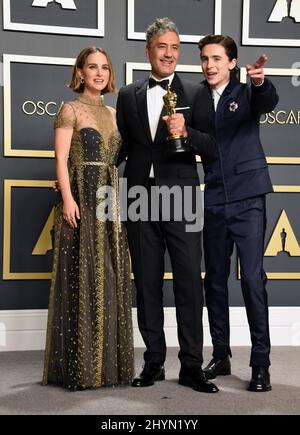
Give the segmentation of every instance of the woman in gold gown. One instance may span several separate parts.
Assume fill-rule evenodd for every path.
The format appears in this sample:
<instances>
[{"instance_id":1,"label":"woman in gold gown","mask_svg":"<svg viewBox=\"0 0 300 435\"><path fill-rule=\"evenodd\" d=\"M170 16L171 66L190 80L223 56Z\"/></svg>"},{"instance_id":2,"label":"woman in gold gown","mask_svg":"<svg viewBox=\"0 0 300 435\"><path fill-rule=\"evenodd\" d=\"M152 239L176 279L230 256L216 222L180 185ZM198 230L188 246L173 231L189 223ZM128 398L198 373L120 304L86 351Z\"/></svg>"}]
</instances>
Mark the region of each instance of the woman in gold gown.
<instances>
[{"instance_id":1,"label":"woman in gold gown","mask_svg":"<svg viewBox=\"0 0 300 435\"><path fill-rule=\"evenodd\" d=\"M62 199L56 208L53 270L50 295L43 384L56 384L72 390L106 386L130 385L133 375L133 346L131 308L131 288L129 258L126 236L119 216L118 175L115 165L121 143L115 120L115 110L104 105L102 94L116 90L112 63L106 52L102 48L91 47L82 50L75 63L70 87L80 95L73 101L66 102L58 114L55 124L55 148L57 177ZM104 221L98 213L103 197L99 192L108 185L114 193L113 210L114 219Z\"/></svg>"}]
</instances>

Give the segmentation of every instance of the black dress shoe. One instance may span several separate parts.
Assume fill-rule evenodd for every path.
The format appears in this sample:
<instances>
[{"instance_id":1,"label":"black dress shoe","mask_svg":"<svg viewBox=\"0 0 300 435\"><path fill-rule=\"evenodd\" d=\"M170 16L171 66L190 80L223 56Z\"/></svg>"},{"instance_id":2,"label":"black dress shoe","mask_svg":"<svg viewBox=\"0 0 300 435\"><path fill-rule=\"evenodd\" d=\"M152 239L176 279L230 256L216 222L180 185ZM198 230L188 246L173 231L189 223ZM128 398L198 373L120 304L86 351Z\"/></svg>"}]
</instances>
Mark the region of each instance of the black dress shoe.
<instances>
[{"instance_id":1,"label":"black dress shoe","mask_svg":"<svg viewBox=\"0 0 300 435\"><path fill-rule=\"evenodd\" d=\"M266 367L254 366L256 367L252 367L252 377L249 384L248 391L257 392L264 392L272 390L272 387L270 383L270 374L268 368Z\"/></svg>"},{"instance_id":2,"label":"black dress shoe","mask_svg":"<svg viewBox=\"0 0 300 435\"><path fill-rule=\"evenodd\" d=\"M213 358L204 370L205 375L207 379L214 379L218 376L226 376L231 374L231 367L230 358L228 355L227 358L221 360Z\"/></svg>"},{"instance_id":3,"label":"black dress shoe","mask_svg":"<svg viewBox=\"0 0 300 435\"><path fill-rule=\"evenodd\" d=\"M139 377L135 378L132 383L133 388L134 387L144 387L151 386L153 385L155 381L160 381L165 380L165 371L163 366L159 364L155 363L146 363Z\"/></svg>"},{"instance_id":4,"label":"black dress shoe","mask_svg":"<svg viewBox=\"0 0 300 435\"><path fill-rule=\"evenodd\" d=\"M217 386L206 379L204 372L200 369L194 369L180 369L179 379L178 383L181 385L188 386L192 388L197 391L207 393L217 393L219 390Z\"/></svg>"}]
</instances>

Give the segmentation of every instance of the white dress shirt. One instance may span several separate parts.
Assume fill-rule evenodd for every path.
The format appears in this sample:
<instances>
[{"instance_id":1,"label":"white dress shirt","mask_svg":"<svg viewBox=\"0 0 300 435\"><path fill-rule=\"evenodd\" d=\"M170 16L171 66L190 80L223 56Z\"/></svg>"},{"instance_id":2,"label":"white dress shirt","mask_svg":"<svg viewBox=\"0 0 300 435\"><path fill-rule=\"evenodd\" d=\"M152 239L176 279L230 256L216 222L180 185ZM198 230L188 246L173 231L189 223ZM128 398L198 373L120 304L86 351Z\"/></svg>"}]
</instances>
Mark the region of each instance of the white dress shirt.
<instances>
[{"instance_id":1,"label":"white dress shirt","mask_svg":"<svg viewBox=\"0 0 300 435\"><path fill-rule=\"evenodd\" d=\"M227 82L227 83L216 90L212 90L212 94L214 103L214 108L216 112L217 108L217 107L222 94L227 86L229 82Z\"/></svg>"},{"instance_id":2,"label":"white dress shirt","mask_svg":"<svg viewBox=\"0 0 300 435\"><path fill-rule=\"evenodd\" d=\"M222 94L229 83L228 81L227 83L216 90L212 90L212 94L214 102L214 108L216 112L218 104L218 103ZM263 85L264 84L264 80L263 79L262 83L258 84L258 85L253 82L252 83L255 87L259 87Z\"/></svg>"},{"instance_id":3,"label":"white dress shirt","mask_svg":"<svg viewBox=\"0 0 300 435\"><path fill-rule=\"evenodd\" d=\"M147 101L148 117L151 134L152 140L154 141L159 121L161 112L164 104L163 100L163 96L168 92L159 85L154 86L150 89L148 84L147 93ZM174 77L174 72L171 76L163 78L164 80L168 79L170 85ZM154 179L154 173L153 164L151 167L149 177ZM156 79L152 74L149 76L156 80Z\"/></svg>"}]
</instances>

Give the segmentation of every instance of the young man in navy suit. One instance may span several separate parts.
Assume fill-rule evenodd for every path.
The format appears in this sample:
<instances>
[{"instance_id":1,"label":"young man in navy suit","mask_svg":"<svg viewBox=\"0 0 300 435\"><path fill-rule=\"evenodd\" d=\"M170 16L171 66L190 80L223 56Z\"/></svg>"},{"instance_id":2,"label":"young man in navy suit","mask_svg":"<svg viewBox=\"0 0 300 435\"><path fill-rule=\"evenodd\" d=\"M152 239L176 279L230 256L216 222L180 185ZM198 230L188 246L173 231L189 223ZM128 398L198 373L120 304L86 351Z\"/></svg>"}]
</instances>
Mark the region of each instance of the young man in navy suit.
<instances>
[{"instance_id":1,"label":"young man in navy suit","mask_svg":"<svg viewBox=\"0 0 300 435\"><path fill-rule=\"evenodd\" d=\"M241 285L246 308L252 343L250 365L252 369L252 376L248 390L258 392L271 390L269 370L270 362L270 344L266 285L267 279L263 267L264 240L266 225L265 195L273 191L266 160L259 135L259 120L261 115L274 109L278 101L278 96L273 85L264 75L263 67L267 59L265 55L261 56L254 65L246 65L250 84L241 84L236 77L237 67L237 46L231 37L220 35L208 35L199 41L201 63L206 80L205 84L210 89L215 115L215 123L218 158L211 163L203 159L205 178L204 250L206 268L205 291L213 349L213 358L205 369L206 377L212 379L219 375L227 375L231 373L230 361L229 324L228 279L230 272L230 260L235 243L240 260L241 270Z\"/></svg>"},{"instance_id":2,"label":"young man in navy suit","mask_svg":"<svg viewBox=\"0 0 300 435\"><path fill-rule=\"evenodd\" d=\"M180 45L178 31L174 23L168 19L158 19L146 30L146 53L151 66L151 76L120 89L117 105L117 121L123 142L118 162L127 157L124 175L127 179L128 188L143 186L150 192L151 187L179 187L182 192L187 188L194 192L199 191L199 183L195 154L205 155L207 159L215 155L215 141L213 137L213 113L207 88L182 80L174 71L179 59ZM162 208L158 207L159 220L128 220L126 224L137 293L137 310L139 329L146 346L144 355L145 365L139 377L135 378L132 385L136 387L147 387L165 378L164 363L166 356L166 345L163 327L164 322L163 301L164 254L167 247L171 258L180 350L179 355L181 366L178 382L201 392L214 393L218 391L217 387L206 379L201 368L203 360L202 355L203 338L202 323L203 294L201 278L201 231L187 232L185 218L179 221L171 217L167 220L162 217ZM163 97L167 91L165 87L167 82L171 86L171 90L177 94L177 105L179 112L166 117L166 110L163 106ZM180 135L187 152L176 153L172 156L167 151L167 136L174 133ZM184 108L184 112L180 113L179 107Z\"/></svg>"}]
</instances>

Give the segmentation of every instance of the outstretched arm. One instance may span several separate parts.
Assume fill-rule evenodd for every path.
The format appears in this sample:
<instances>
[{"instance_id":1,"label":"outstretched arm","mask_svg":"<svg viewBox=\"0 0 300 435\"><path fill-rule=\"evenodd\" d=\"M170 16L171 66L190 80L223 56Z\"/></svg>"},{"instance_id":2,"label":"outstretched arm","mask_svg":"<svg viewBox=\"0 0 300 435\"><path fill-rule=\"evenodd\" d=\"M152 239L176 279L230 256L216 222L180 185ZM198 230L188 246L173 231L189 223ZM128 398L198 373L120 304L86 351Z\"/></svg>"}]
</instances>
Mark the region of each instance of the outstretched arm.
<instances>
[{"instance_id":1,"label":"outstretched arm","mask_svg":"<svg viewBox=\"0 0 300 435\"><path fill-rule=\"evenodd\" d=\"M247 73L250 78L252 82L255 86L259 86L263 84L265 75L264 70L264 66L266 63L268 59L266 55L267 54L262 54L257 60L254 64L247 64L246 67Z\"/></svg>"},{"instance_id":2,"label":"outstretched arm","mask_svg":"<svg viewBox=\"0 0 300 435\"><path fill-rule=\"evenodd\" d=\"M251 80L251 106L254 113L258 116L271 111L275 108L278 102L279 98L275 88L271 81L265 78L265 74L264 67L268 59L266 55L262 54L257 60L254 64L250 64L246 65L247 73Z\"/></svg>"}]
</instances>

